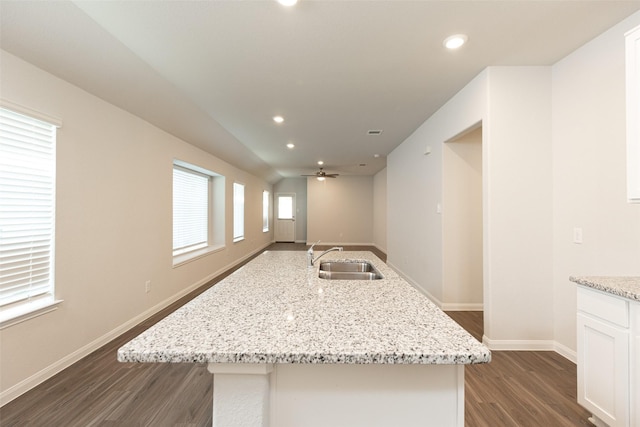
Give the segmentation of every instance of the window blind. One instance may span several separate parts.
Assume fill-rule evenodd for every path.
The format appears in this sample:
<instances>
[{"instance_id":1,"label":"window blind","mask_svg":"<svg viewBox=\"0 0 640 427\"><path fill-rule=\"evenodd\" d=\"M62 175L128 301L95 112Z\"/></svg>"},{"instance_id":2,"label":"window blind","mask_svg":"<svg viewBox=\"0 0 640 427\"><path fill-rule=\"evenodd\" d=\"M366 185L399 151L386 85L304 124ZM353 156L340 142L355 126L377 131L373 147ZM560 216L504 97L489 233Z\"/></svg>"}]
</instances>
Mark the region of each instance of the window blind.
<instances>
[{"instance_id":1,"label":"window blind","mask_svg":"<svg viewBox=\"0 0 640 427\"><path fill-rule=\"evenodd\" d=\"M53 256L55 185L55 156L56 126L0 107L0 307L49 293L53 295Z\"/></svg>"},{"instance_id":2,"label":"window blind","mask_svg":"<svg viewBox=\"0 0 640 427\"><path fill-rule=\"evenodd\" d=\"M233 194L234 216L233 228L234 230L234 236L233 234L234 241L244 238L244 185L237 183L233 183Z\"/></svg>"},{"instance_id":3,"label":"window blind","mask_svg":"<svg viewBox=\"0 0 640 427\"><path fill-rule=\"evenodd\" d=\"M265 232L269 230L269 192L265 190L263 192L263 215L262 213L263 219L263 232Z\"/></svg>"},{"instance_id":4,"label":"window blind","mask_svg":"<svg viewBox=\"0 0 640 427\"><path fill-rule=\"evenodd\" d=\"M207 246L208 240L209 182L209 176L174 165L173 174L173 255L178 255L193 250L199 249Z\"/></svg>"}]
</instances>

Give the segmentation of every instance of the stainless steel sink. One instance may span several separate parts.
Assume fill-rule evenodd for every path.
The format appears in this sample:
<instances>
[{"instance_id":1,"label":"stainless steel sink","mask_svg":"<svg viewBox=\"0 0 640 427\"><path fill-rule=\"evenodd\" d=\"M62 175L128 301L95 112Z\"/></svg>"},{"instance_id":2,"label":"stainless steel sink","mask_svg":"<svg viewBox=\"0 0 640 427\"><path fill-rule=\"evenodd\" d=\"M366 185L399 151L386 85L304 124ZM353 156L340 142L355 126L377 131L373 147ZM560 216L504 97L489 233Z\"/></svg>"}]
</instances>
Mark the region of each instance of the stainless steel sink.
<instances>
[{"instance_id":1,"label":"stainless steel sink","mask_svg":"<svg viewBox=\"0 0 640 427\"><path fill-rule=\"evenodd\" d=\"M321 262L319 268L319 278L331 280L378 280L384 278L375 267L371 263L364 261L338 262L334 261L327 261L325 262Z\"/></svg>"},{"instance_id":2,"label":"stainless steel sink","mask_svg":"<svg viewBox=\"0 0 640 427\"><path fill-rule=\"evenodd\" d=\"M325 271L320 270L319 273L319 278L323 279L334 280L378 280L383 278L381 274L377 272L347 272Z\"/></svg>"}]
</instances>

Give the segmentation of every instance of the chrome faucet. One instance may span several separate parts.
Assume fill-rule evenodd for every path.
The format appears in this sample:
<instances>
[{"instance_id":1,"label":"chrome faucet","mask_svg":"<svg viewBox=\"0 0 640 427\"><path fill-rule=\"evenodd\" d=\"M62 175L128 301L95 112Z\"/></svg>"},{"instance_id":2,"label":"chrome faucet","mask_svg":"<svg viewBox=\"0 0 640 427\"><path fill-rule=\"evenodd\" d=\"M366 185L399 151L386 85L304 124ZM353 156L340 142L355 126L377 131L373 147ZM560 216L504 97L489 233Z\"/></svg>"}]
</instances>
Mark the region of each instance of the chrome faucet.
<instances>
[{"instance_id":1,"label":"chrome faucet","mask_svg":"<svg viewBox=\"0 0 640 427\"><path fill-rule=\"evenodd\" d=\"M316 257L314 259L314 252L313 250L314 246L320 242L320 240L319 240L310 247L307 251L307 266L310 268L314 266L315 261L316 261L323 256L328 253L334 251L343 251L343 247L333 247L324 251Z\"/></svg>"}]
</instances>

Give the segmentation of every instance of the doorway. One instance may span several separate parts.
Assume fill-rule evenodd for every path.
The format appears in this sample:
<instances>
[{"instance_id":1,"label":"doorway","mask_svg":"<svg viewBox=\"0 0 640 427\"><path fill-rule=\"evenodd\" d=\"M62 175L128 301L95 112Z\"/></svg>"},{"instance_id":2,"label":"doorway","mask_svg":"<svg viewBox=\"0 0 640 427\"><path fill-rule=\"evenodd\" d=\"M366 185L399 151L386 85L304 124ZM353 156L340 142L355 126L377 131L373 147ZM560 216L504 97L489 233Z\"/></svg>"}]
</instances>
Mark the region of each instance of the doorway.
<instances>
[{"instance_id":1,"label":"doorway","mask_svg":"<svg viewBox=\"0 0 640 427\"><path fill-rule=\"evenodd\" d=\"M479 311L483 310L484 275L483 270L483 243L484 239L483 222L483 188L482 127L480 123L443 144L443 208L442 212L443 248L443 309L454 310Z\"/></svg>"},{"instance_id":2,"label":"doorway","mask_svg":"<svg viewBox=\"0 0 640 427\"><path fill-rule=\"evenodd\" d=\"M274 235L275 242L295 242L295 224L296 202L296 193L276 193L276 217Z\"/></svg>"}]
</instances>

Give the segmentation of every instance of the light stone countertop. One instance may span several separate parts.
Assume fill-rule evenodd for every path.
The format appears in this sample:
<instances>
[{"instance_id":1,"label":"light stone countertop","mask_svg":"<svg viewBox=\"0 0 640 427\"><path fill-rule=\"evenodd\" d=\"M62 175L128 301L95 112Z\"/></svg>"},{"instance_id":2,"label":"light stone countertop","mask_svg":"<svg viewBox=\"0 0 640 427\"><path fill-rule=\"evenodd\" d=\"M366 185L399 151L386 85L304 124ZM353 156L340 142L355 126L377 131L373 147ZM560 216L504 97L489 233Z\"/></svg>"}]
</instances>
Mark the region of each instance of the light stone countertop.
<instances>
[{"instance_id":1,"label":"light stone countertop","mask_svg":"<svg viewBox=\"0 0 640 427\"><path fill-rule=\"evenodd\" d=\"M569 280L578 284L602 291L610 294L637 301L640 301L640 276L628 277L606 276L585 276L577 277L571 276Z\"/></svg>"},{"instance_id":2,"label":"light stone countertop","mask_svg":"<svg viewBox=\"0 0 640 427\"><path fill-rule=\"evenodd\" d=\"M320 261L335 259L370 260L385 279L369 281L325 280L317 277L318 264L311 269L306 267L306 253L301 251L267 251L262 254L119 349L118 358L119 362L264 363L412 364L472 364L490 362L490 350L475 339L429 300L405 281L371 252L332 252L325 255Z\"/></svg>"}]
</instances>

